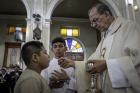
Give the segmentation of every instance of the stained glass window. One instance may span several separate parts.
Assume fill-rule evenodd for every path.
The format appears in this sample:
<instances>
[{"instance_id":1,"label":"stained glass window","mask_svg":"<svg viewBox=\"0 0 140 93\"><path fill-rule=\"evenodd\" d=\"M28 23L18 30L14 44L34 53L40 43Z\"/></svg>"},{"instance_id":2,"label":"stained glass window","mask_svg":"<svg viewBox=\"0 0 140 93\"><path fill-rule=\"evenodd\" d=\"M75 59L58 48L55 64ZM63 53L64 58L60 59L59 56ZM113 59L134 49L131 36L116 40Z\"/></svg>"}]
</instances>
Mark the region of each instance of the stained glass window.
<instances>
[{"instance_id":1,"label":"stained glass window","mask_svg":"<svg viewBox=\"0 0 140 93\"><path fill-rule=\"evenodd\" d=\"M23 37L22 28L20 27L16 27L15 30L16 30L15 33L15 40L20 41L24 40L23 39Z\"/></svg>"},{"instance_id":2,"label":"stained glass window","mask_svg":"<svg viewBox=\"0 0 140 93\"><path fill-rule=\"evenodd\" d=\"M68 50L66 51L71 52L83 52L83 50L81 44L77 41L72 38L66 38L66 43Z\"/></svg>"},{"instance_id":3,"label":"stained glass window","mask_svg":"<svg viewBox=\"0 0 140 93\"><path fill-rule=\"evenodd\" d=\"M8 29L8 34L10 34L15 33L17 28L20 28L21 32L26 33L26 27L22 27L10 26Z\"/></svg>"},{"instance_id":4,"label":"stained glass window","mask_svg":"<svg viewBox=\"0 0 140 93\"><path fill-rule=\"evenodd\" d=\"M76 37L80 35L79 29L77 28L68 28L64 27L60 29L60 34L63 36L75 36Z\"/></svg>"},{"instance_id":5,"label":"stained glass window","mask_svg":"<svg viewBox=\"0 0 140 93\"><path fill-rule=\"evenodd\" d=\"M8 29L8 35L14 35L14 40L19 41L25 41L26 35L26 27L14 26L9 26Z\"/></svg>"},{"instance_id":6,"label":"stained glass window","mask_svg":"<svg viewBox=\"0 0 140 93\"><path fill-rule=\"evenodd\" d=\"M84 53L83 49L81 45L78 41L73 39L74 38L67 38L65 39L67 48L66 55L67 57L73 60L78 61L83 61L84 59Z\"/></svg>"}]
</instances>

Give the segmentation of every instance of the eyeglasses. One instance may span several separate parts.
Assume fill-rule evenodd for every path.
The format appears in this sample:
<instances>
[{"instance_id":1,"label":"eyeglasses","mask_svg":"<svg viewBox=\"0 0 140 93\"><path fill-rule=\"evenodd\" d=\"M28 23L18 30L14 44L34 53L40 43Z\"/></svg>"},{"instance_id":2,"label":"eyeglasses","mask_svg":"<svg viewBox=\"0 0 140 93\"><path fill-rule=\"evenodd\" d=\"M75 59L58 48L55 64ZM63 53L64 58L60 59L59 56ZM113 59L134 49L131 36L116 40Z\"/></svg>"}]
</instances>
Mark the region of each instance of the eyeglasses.
<instances>
[{"instance_id":1,"label":"eyeglasses","mask_svg":"<svg viewBox=\"0 0 140 93\"><path fill-rule=\"evenodd\" d=\"M91 26L94 27L96 26L99 21L100 23L102 19L102 15L98 15L100 16L93 18L91 22Z\"/></svg>"},{"instance_id":2,"label":"eyeglasses","mask_svg":"<svg viewBox=\"0 0 140 93\"><path fill-rule=\"evenodd\" d=\"M54 45L51 47L55 48L59 47L57 48L63 48L65 46L61 44L59 45Z\"/></svg>"}]
</instances>

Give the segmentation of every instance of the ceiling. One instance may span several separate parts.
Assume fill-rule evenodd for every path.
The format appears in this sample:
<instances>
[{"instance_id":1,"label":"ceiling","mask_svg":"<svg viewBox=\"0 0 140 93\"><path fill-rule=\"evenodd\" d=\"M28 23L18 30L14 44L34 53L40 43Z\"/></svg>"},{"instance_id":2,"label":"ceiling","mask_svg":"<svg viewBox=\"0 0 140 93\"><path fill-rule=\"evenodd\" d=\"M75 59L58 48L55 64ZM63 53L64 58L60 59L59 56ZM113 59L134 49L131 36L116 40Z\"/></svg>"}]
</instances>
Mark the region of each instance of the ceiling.
<instances>
[{"instance_id":1,"label":"ceiling","mask_svg":"<svg viewBox=\"0 0 140 93\"><path fill-rule=\"evenodd\" d=\"M0 0L0 15L26 15L26 11L25 7L21 1L22 0Z\"/></svg>"},{"instance_id":2,"label":"ceiling","mask_svg":"<svg viewBox=\"0 0 140 93\"><path fill-rule=\"evenodd\" d=\"M98 0L65 0L57 6L54 11L52 15L54 17L67 17L70 18L68 17L73 18L88 18L88 11L93 4L96 3L97 3Z\"/></svg>"},{"instance_id":3,"label":"ceiling","mask_svg":"<svg viewBox=\"0 0 140 93\"><path fill-rule=\"evenodd\" d=\"M65 0L59 4L55 9L53 12L52 17L61 17L76 18L88 18L87 12L88 14L88 9L95 3L99 1L97 0ZM27 15L25 6L24 5L21 1L22 0L0 0L1 1L0 6L0 15L22 15L26 16Z\"/></svg>"}]
</instances>

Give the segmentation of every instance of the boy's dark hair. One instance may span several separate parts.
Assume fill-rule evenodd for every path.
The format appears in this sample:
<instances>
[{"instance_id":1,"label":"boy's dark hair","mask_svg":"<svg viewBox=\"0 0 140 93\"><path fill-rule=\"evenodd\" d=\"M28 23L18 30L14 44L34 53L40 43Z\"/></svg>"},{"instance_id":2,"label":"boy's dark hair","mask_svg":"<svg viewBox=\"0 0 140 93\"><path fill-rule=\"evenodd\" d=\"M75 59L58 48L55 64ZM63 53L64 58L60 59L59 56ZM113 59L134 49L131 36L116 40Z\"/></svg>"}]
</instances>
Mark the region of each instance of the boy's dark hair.
<instances>
[{"instance_id":1,"label":"boy's dark hair","mask_svg":"<svg viewBox=\"0 0 140 93\"><path fill-rule=\"evenodd\" d=\"M42 42L38 41L30 41L26 43L25 43L22 48L21 51L21 56L26 66L29 66L30 62L31 62L32 54L35 53L39 54L40 52L43 48L44 47Z\"/></svg>"},{"instance_id":2,"label":"boy's dark hair","mask_svg":"<svg viewBox=\"0 0 140 93\"><path fill-rule=\"evenodd\" d=\"M93 7L89 10L89 14L91 10L94 6L95 7L97 8L97 12L102 15L103 14L107 14L107 11L112 17L112 13L108 6L102 3L96 3L98 4L94 4Z\"/></svg>"},{"instance_id":3,"label":"boy's dark hair","mask_svg":"<svg viewBox=\"0 0 140 93\"><path fill-rule=\"evenodd\" d=\"M64 44L65 47L66 45L66 43L64 38L60 37L57 37L53 39L52 42L52 47L53 45L53 44L59 42Z\"/></svg>"}]
</instances>

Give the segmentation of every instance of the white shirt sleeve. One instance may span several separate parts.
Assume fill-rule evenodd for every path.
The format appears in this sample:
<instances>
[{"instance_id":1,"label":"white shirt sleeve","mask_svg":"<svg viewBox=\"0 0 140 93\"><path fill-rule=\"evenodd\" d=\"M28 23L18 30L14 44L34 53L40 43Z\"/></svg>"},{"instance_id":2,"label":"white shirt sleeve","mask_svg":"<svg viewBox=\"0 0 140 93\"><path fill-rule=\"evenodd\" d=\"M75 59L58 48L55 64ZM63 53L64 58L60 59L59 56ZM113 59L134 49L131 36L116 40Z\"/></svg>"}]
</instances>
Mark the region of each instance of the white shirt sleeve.
<instances>
[{"instance_id":1,"label":"white shirt sleeve","mask_svg":"<svg viewBox=\"0 0 140 93\"><path fill-rule=\"evenodd\" d=\"M123 71L119 65L117 59L109 59L111 60L107 60L106 62L108 70L109 75L112 85L113 88L130 87L130 82L129 84L128 80L123 72Z\"/></svg>"},{"instance_id":2,"label":"white shirt sleeve","mask_svg":"<svg viewBox=\"0 0 140 93\"><path fill-rule=\"evenodd\" d=\"M70 79L68 83L68 89L70 89L76 91L77 90L76 85L75 70L71 67L66 69L65 70Z\"/></svg>"},{"instance_id":3,"label":"white shirt sleeve","mask_svg":"<svg viewBox=\"0 0 140 93\"><path fill-rule=\"evenodd\" d=\"M70 78L70 79L69 83L68 88L75 91L77 90L76 85L76 79L74 78Z\"/></svg>"}]
</instances>

